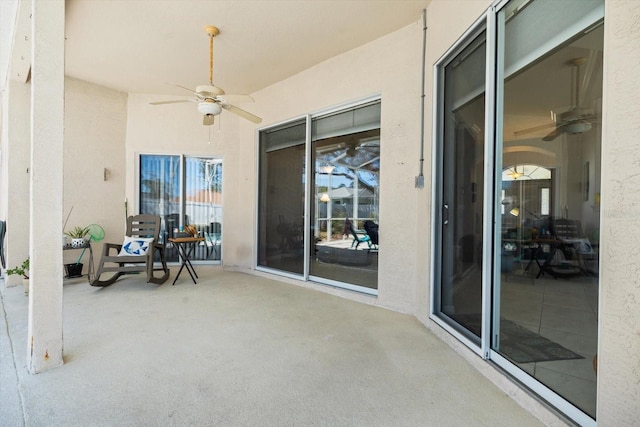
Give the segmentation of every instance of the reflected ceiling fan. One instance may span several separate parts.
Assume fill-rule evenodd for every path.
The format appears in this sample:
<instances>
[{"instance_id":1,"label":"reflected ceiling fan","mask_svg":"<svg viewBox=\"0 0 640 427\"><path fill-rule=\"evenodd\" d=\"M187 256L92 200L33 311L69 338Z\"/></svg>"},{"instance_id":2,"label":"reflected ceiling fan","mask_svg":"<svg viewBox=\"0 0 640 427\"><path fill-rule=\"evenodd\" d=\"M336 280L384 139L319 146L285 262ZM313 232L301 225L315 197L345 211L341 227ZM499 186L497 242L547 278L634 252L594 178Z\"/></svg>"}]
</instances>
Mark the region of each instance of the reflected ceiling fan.
<instances>
[{"instance_id":1,"label":"reflected ceiling fan","mask_svg":"<svg viewBox=\"0 0 640 427\"><path fill-rule=\"evenodd\" d=\"M575 95L575 99L572 99L573 104L568 110L560 113L554 111L550 112L555 123L535 127L515 132L516 137L522 134L530 133L552 128L550 132L542 138L545 141L552 141L563 133L572 134L580 134L588 131L592 128L592 124L597 118L591 109L585 108L581 106L580 89L580 66L586 62L586 58L575 58L568 63L575 69L572 72L572 90Z\"/></svg>"},{"instance_id":2,"label":"reflected ceiling fan","mask_svg":"<svg viewBox=\"0 0 640 427\"><path fill-rule=\"evenodd\" d=\"M183 86L175 85L190 92L195 96L192 98L176 100L150 102L151 105L157 105L188 102L196 102L198 110L203 116L203 125L208 126L213 125L215 116L220 114L223 109L235 114L256 124L261 123L261 118L230 103L239 103L254 102L253 98L248 95L233 95L225 94L224 90L218 87L213 84L213 40L220 32L217 27L208 25L205 30L209 37L209 85L198 85L194 91Z\"/></svg>"}]
</instances>

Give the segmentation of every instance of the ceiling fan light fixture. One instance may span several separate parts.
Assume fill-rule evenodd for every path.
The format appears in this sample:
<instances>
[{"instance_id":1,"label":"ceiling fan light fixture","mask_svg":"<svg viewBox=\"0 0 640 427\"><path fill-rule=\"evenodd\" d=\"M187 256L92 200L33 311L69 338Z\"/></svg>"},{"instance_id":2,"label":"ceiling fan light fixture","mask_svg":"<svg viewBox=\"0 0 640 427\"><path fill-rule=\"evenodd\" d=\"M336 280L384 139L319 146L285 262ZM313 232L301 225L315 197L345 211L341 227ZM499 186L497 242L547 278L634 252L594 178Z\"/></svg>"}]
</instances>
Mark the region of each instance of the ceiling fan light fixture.
<instances>
[{"instance_id":1,"label":"ceiling fan light fixture","mask_svg":"<svg viewBox=\"0 0 640 427\"><path fill-rule=\"evenodd\" d=\"M203 101L199 103L198 104L198 110L201 114L208 115L215 115L213 116L220 114L222 111L222 107L218 104L214 102Z\"/></svg>"},{"instance_id":2,"label":"ceiling fan light fixture","mask_svg":"<svg viewBox=\"0 0 640 427\"><path fill-rule=\"evenodd\" d=\"M582 122L576 122L565 125L564 129L567 133L572 134L580 134L588 131L592 129L592 125L590 122L584 121L580 121Z\"/></svg>"}]
</instances>

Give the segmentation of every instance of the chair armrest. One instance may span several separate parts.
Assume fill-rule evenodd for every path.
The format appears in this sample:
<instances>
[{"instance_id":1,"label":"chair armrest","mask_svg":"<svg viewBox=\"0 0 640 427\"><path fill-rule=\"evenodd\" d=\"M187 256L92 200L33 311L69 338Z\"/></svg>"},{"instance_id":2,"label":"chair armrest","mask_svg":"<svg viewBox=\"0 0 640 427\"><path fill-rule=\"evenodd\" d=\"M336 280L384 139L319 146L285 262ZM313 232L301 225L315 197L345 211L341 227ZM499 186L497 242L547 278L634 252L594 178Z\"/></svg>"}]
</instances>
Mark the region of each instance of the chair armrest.
<instances>
[{"instance_id":1,"label":"chair armrest","mask_svg":"<svg viewBox=\"0 0 640 427\"><path fill-rule=\"evenodd\" d=\"M115 249L116 251L116 255L120 252L122 248L122 244L109 243L105 243L103 246L103 255L108 256L111 249Z\"/></svg>"}]
</instances>

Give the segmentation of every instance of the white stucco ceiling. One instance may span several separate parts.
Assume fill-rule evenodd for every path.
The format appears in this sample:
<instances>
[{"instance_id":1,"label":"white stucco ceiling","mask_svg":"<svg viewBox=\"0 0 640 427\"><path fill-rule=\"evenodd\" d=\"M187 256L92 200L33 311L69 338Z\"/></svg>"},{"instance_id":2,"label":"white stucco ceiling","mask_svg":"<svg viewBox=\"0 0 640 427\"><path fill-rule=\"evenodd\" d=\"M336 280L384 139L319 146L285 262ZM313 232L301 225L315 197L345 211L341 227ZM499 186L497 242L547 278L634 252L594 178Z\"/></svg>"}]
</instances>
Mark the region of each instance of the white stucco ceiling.
<instances>
[{"instance_id":1,"label":"white stucco ceiling","mask_svg":"<svg viewBox=\"0 0 640 427\"><path fill-rule=\"evenodd\" d=\"M431 0L66 0L66 75L127 92L136 92L183 95L184 91L170 84L177 84L191 88L209 82L209 40L204 30L205 25L215 25L222 32L215 38L214 83L229 93L252 93L337 55L422 19L422 11Z\"/></svg>"}]
</instances>

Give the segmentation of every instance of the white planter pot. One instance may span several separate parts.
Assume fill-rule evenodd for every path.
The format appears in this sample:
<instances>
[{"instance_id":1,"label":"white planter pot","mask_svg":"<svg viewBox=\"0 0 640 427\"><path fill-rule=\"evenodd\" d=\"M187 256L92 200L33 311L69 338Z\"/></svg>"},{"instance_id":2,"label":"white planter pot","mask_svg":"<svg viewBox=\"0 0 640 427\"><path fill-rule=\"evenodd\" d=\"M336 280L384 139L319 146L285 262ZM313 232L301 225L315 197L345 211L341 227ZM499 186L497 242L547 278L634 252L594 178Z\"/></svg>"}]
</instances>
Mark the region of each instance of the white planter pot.
<instances>
[{"instance_id":1,"label":"white planter pot","mask_svg":"<svg viewBox=\"0 0 640 427\"><path fill-rule=\"evenodd\" d=\"M29 294L29 290L30 280L31 279L25 278L22 279L23 283L24 291L25 295L27 295Z\"/></svg>"},{"instance_id":2,"label":"white planter pot","mask_svg":"<svg viewBox=\"0 0 640 427\"><path fill-rule=\"evenodd\" d=\"M71 242L72 247L76 248L81 247L85 244L85 242L84 238L73 238Z\"/></svg>"}]
</instances>

